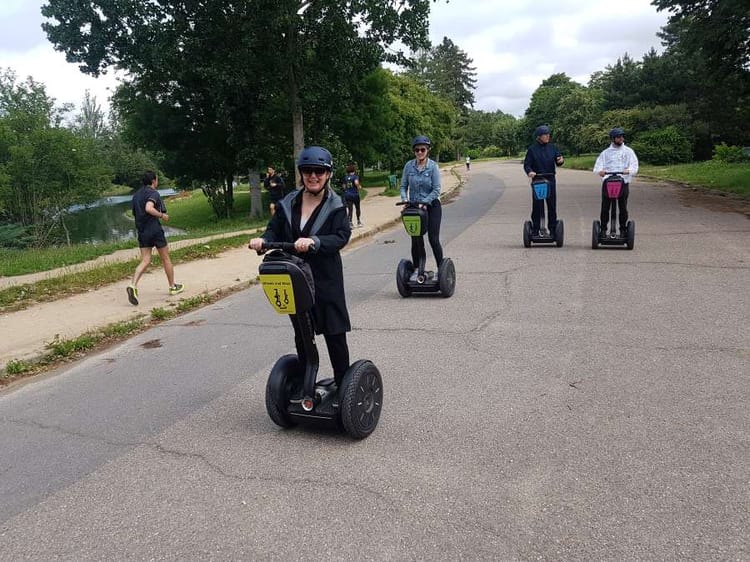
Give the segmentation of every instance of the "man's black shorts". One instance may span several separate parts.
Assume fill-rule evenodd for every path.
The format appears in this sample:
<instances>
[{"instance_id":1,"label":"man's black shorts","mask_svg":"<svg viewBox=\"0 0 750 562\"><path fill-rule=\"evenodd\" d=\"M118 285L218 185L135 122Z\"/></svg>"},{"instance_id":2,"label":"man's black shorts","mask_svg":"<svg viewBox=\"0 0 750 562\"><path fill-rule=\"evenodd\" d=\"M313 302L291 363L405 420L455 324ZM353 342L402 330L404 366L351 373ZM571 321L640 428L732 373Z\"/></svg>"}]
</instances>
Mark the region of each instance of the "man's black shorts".
<instances>
[{"instance_id":1,"label":"man's black shorts","mask_svg":"<svg viewBox=\"0 0 750 562\"><path fill-rule=\"evenodd\" d=\"M155 247L158 249L168 246L163 229L160 227L157 229L152 229L138 234L139 247L144 248L151 248Z\"/></svg>"}]
</instances>

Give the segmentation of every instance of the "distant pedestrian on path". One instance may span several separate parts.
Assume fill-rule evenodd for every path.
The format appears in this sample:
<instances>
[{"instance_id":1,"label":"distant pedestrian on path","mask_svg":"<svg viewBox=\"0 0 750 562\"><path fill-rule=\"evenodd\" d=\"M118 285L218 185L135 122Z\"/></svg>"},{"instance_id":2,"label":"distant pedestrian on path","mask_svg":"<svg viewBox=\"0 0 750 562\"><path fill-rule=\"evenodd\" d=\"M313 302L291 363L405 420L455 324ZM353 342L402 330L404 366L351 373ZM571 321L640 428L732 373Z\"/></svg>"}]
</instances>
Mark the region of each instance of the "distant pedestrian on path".
<instances>
[{"instance_id":1,"label":"distant pedestrian on path","mask_svg":"<svg viewBox=\"0 0 750 562\"><path fill-rule=\"evenodd\" d=\"M151 262L153 246L157 251L162 262L169 285L169 295L176 295L184 291L184 284L174 283L174 272L165 235L160 220L169 221L169 216L166 212L166 208L157 190L158 184L158 177L154 171L145 171L142 181L143 185L132 198L132 209L138 234L141 260L134 273L131 285L127 287L127 294L129 302L133 305L139 305L137 285L141 277Z\"/></svg>"},{"instance_id":2,"label":"distant pedestrian on path","mask_svg":"<svg viewBox=\"0 0 750 562\"><path fill-rule=\"evenodd\" d=\"M466 156L465 163L467 172L468 171L470 170L471 159L470 156Z\"/></svg>"},{"instance_id":3,"label":"distant pedestrian on path","mask_svg":"<svg viewBox=\"0 0 750 562\"><path fill-rule=\"evenodd\" d=\"M279 201L285 196L285 183L283 179L276 171L274 165L269 165L267 168L267 174L263 181L265 189L268 191L270 198L269 210L271 215L274 215Z\"/></svg>"},{"instance_id":4,"label":"distant pedestrian on path","mask_svg":"<svg viewBox=\"0 0 750 562\"><path fill-rule=\"evenodd\" d=\"M359 178L357 174L357 170L355 164L349 164L346 168L346 174L342 180L343 186L343 194L347 209L350 224L350 228L353 228L354 210L356 210L357 226L362 228L361 215L361 201L359 192L360 186Z\"/></svg>"}]
</instances>

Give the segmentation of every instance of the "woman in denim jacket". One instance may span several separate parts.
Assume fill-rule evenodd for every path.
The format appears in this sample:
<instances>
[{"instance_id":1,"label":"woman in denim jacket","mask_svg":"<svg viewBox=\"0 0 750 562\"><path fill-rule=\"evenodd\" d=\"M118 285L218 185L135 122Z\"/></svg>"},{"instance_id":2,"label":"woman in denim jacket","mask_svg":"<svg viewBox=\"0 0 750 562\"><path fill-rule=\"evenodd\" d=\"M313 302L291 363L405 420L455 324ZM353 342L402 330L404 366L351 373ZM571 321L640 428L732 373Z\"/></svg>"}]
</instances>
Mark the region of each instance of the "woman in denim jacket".
<instances>
[{"instance_id":1,"label":"woman in denim jacket","mask_svg":"<svg viewBox=\"0 0 750 562\"><path fill-rule=\"evenodd\" d=\"M407 162L403 169L400 189L401 193L401 200L418 204L420 208L425 209L428 215L428 239L439 269L443 259L443 253L439 238L442 211L439 198L440 194L440 171L438 165L428 157L431 144L429 137L421 135L414 138L411 145L416 157ZM424 239L420 236L413 236L412 241L412 263L417 264L420 256L425 255Z\"/></svg>"}]
</instances>

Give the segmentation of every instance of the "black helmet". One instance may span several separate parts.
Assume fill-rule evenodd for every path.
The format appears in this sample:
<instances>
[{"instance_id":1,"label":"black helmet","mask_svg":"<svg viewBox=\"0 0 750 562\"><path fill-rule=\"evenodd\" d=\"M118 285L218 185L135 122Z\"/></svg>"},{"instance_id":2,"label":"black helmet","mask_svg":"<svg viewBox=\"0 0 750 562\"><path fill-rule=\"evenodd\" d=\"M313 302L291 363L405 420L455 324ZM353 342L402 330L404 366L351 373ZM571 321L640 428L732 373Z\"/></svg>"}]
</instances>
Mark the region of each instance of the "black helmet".
<instances>
[{"instance_id":1,"label":"black helmet","mask_svg":"<svg viewBox=\"0 0 750 562\"><path fill-rule=\"evenodd\" d=\"M547 125L539 125L535 130L535 134L534 132L535 137L538 137L546 134L550 134L550 127Z\"/></svg>"},{"instance_id":2,"label":"black helmet","mask_svg":"<svg viewBox=\"0 0 750 562\"><path fill-rule=\"evenodd\" d=\"M429 138L429 137L422 135L418 135L413 139L412 144L412 148L413 148L418 145L425 145L429 147L431 147L431 142Z\"/></svg>"},{"instance_id":3,"label":"black helmet","mask_svg":"<svg viewBox=\"0 0 750 562\"><path fill-rule=\"evenodd\" d=\"M318 146L310 146L303 149L300 153L297 160L297 167L298 169L304 166L322 166L331 172L333 165L331 153L325 148Z\"/></svg>"},{"instance_id":4,"label":"black helmet","mask_svg":"<svg viewBox=\"0 0 750 562\"><path fill-rule=\"evenodd\" d=\"M609 133L609 135L610 139L614 139L616 137L620 136L624 137L625 133L623 129L619 127L614 127Z\"/></svg>"}]
</instances>

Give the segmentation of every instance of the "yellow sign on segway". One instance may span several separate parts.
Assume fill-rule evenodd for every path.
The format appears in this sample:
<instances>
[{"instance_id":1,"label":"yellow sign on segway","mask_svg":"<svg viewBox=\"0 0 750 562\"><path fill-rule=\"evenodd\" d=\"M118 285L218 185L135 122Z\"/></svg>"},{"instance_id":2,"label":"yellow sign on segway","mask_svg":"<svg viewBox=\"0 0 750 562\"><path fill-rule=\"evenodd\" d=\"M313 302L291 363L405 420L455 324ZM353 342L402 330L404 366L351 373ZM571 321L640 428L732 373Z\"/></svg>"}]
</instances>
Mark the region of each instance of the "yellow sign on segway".
<instances>
[{"instance_id":1,"label":"yellow sign on segway","mask_svg":"<svg viewBox=\"0 0 750 562\"><path fill-rule=\"evenodd\" d=\"M287 274L261 274L259 278L265 294L273 308L280 314L296 314L296 308L291 276Z\"/></svg>"},{"instance_id":2,"label":"yellow sign on segway","mask_svg":"<svg viewBox=\"0 0 750 562\"><path fill-rule=\"evenodd\" d=\"M402 219L405 229L410 236L421 236L421 217L418 215L403 215Z\"/></svg>"}]
</instances>

